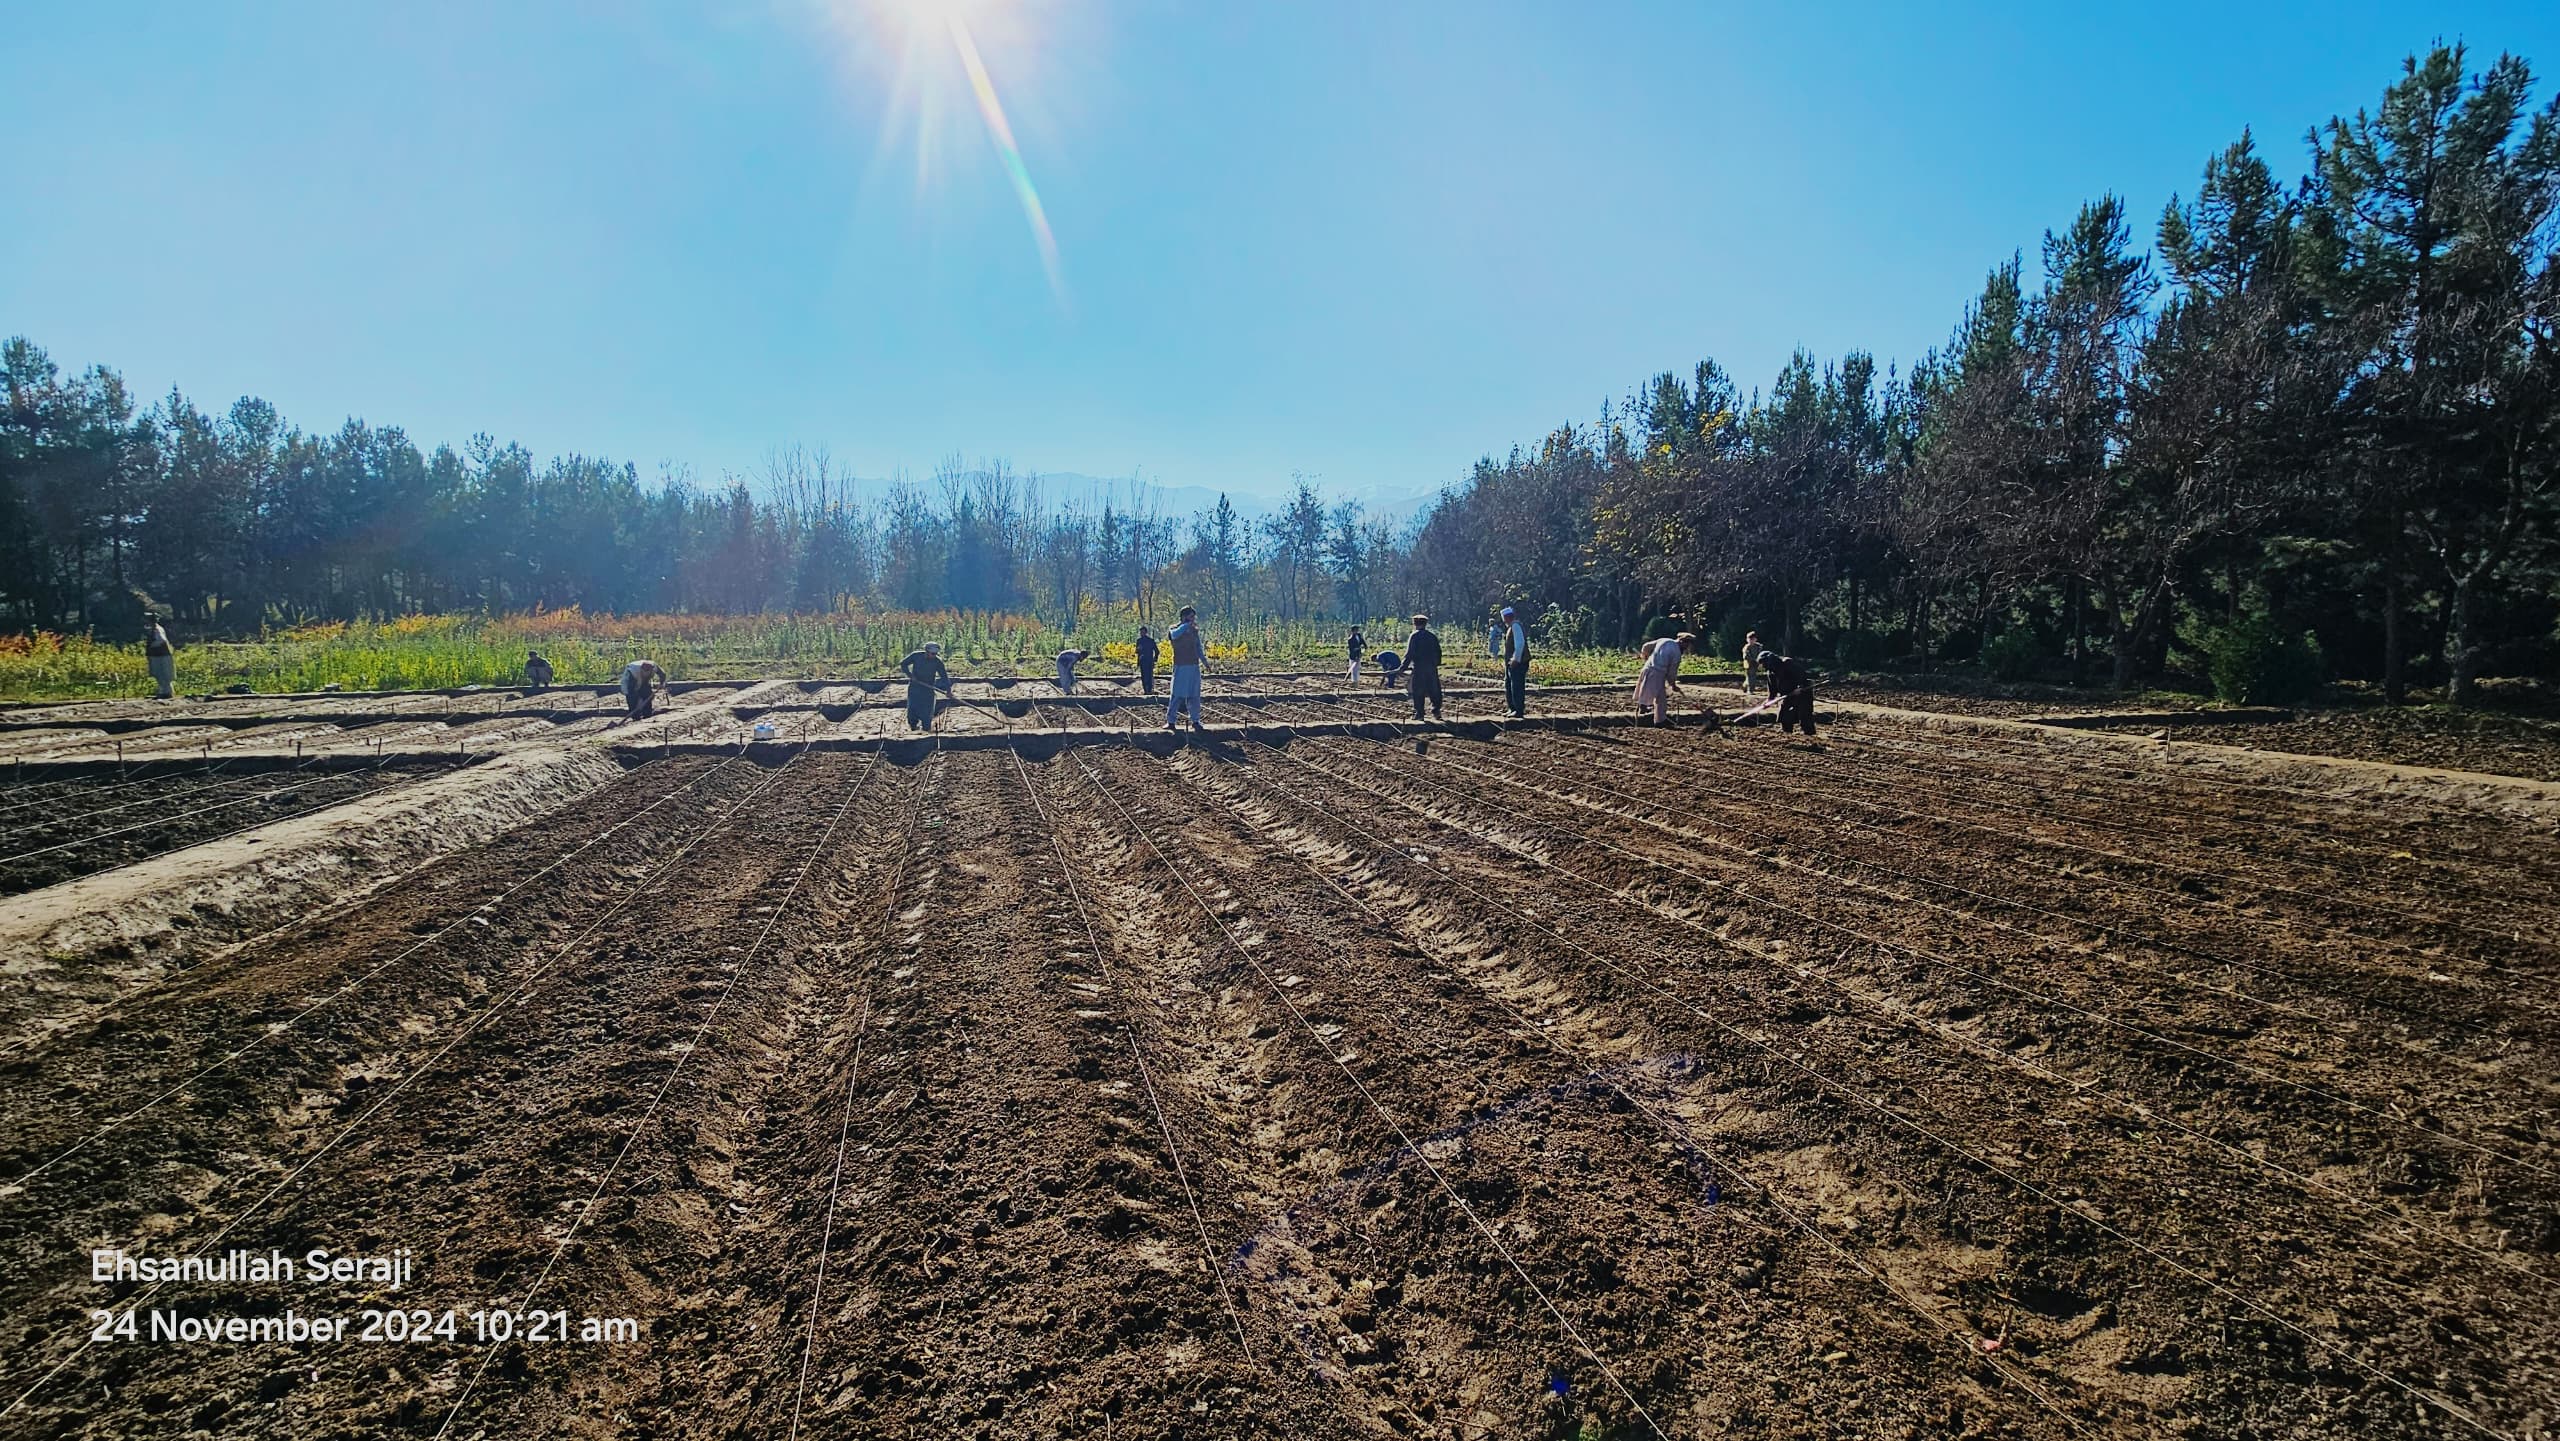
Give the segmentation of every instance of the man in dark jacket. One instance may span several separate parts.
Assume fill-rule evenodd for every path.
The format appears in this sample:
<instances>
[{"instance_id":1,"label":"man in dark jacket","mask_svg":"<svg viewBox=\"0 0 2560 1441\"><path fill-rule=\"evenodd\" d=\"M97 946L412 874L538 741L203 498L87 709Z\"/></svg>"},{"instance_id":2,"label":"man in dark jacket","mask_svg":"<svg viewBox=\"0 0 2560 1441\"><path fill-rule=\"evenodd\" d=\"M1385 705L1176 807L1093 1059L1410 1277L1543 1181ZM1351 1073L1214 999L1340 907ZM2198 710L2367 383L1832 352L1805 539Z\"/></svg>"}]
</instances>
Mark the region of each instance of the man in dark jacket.
<instances>
[{"instance_id":1,"label":"man in dark jacket","mask_svg":"<svg viewBox=\"0 0 2560 1441\"><path fill-rule=\"evenodd\" d=\"M924 647L911 653L900 662L898 668L908 679L905 714L909 730L932 730L935 719L938 693L948 688L949 672L940 655L939 642L928 642Z\"/></svg>"},{"instance_id":2,"label":"man in dark jacket","mask_svg":"<svg viewBox=\"0 0 2560 1441\"><path fill-rule=\"evenodd\" d=\"M1160 645L1148 627L1141 626L1138 631L1135 647L1135 657L1141 681L1142 694L1153 694L1154 677L1160 654Z\"/></svg>"},{"instance_id":3,"label":"man in dark jacket","mask_svg":"<svg viewBox=\"0 0 2560 1441\"><path fill-rule=\"evenodd\" d=\"M1808 739L1815 735L1812 681L1809 670L1799 658L1779 655L1772 651L1764 656L1763 663L1769 676L1773 694L1780 697L1779 718L1783 734L1791 732L1799 722Z\"/></svg>"},{"instance_id":4,"label":"man in dark jacket","mask_svg":"<svg viewBox=\"0 0 2560 1441\"><path fill-rule=\"evenodd\" d=\"M1441 719L1442 693L1439 670L1442 659L1441 639L1429 629L1430 617L1426 614L1416 614L1412 618L1414 628L1406 643L1405 653L1407 688L1417 721L1422 719L1427 698L1432 719Z\"/></svg>"}]
</instances>

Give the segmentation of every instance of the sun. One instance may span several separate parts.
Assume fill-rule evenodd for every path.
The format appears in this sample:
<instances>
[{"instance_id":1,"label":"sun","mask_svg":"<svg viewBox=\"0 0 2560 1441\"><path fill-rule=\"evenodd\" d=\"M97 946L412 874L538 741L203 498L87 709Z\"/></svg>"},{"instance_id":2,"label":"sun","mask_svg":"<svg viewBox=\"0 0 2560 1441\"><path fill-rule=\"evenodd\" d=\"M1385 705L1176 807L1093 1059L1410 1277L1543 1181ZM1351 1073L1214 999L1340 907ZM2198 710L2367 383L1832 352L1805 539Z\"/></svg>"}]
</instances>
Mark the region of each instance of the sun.
<instances>
[{"instance_id":1,"label":"sun","mask_svg":"<svg viewBox=\"0 0 2560 1441\"><path fill-rule=\"evenodd\" d=\"M1022 6L1005 0L837 0L833 7L841 31L870 32L873 42L886 40L899 54L890 102L895 125L914 125L919 189L932 181L934 151L942 128L941 103L945 78L956 67L1030 229L1051 289L1063 306L1067 297L1056 239L996 83L976 38L978 24L1019 24Z\"/></svg>"}]
</instances>

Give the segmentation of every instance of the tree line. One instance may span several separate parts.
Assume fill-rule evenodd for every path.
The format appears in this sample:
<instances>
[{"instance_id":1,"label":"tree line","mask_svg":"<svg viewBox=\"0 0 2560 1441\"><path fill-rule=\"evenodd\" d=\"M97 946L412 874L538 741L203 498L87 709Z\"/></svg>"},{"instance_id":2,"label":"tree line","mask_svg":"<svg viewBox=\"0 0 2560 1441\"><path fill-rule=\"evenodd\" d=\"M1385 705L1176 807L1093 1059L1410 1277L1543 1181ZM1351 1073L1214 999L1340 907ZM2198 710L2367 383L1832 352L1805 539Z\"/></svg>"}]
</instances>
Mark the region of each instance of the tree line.
<instances>
[{"instance_id":1,"label":"tree line","mask_svg":"<svg viewBox=\"0 0 2560 1441\"><path fill-rule=\"evenodd\" d=\"M1300 479L1278 509L1248 520L1229 500L1177 517L1146 484L1105 499L1059 497L1002 462L945 465L862 493L824 451L792 447L717 485L574 454L545 462L486 436L426 452L399 430L351 420L332 433L303 433L255 398L212 416L175 392L146 408L103 366L70 376L26 338L0 344L0 617L18 627L122 629L149 603L209 632L430 610L818 611L855 606L1033 611L1069 627L1097 608L1157 615L1170 594L1226 621L1528 608L1547 643L1619 643L1678 624L1717 632L1729 651L1749 625L1786 648L1856 666L1977 661L2002 674L2062 673L2130 688L2240 650L2307 653L2318 672L2374 681L2395 700L2421 681L2467 701L2485 672L2551 675L2560 656L2560 490L2553 481L2560 408L2560 99L2535 108L2530 67L2511 55L2475 71L2458 45L2411 58L2376 106L2309 131L2302 176L2285 182L2248 132L2206 162L2193 197L2173 197L2140 245L2123 200L2106 194L2041 239L2032 276L2022 254L1995 265L1945 342L1900 371L1865 353L1793 357L1766 389L1745 393L1714 360L1661 376L1530 446L1480 460L1411 526L1397 527Z\"/></svg>"},{"instance_id":2,"label":"tree line","mask_svg":"<svg viewBox=\"0 0 2560 1441\"><path fill-rule=\"evenodd\" d=\"M1429 516L1411 546L1418 587L1445 608L1561 598L1621 635L1651 608L1670 606L1855 664L1979 657L2000 670L2061 669L2126 688L2205 663L2217 647L2295 646L2335 675L2373 680L2396 702L2420 674L2464 702L2488 668L2549 677L2560 657L2560 546L2554 546L2560 425L2560 99L2534 109L2530 67L2512 55L2474 72L2460 46L2412 57L2375 107L2310 131L2305 175L2284 183L2248 132L2207 162L2192 198L2172 197L2143 249L2120 197L2101 196L2043 238L2032 284L2021 256L1996 265L1946 342L1897 375L1867 354L1792 358L1767 391L1744 396L1715 362L1660 376L1589 424L1560 427L1535 448L1485 462Z\"/></svg>"},{"instance_id":3,"label":"tree line","mask_svg":"<svg viewBox=\"0 0 2560 1441\"><path fill-rule=\"evenodd\" d=\"M928 477L861 486L821 448L778 449L754 472L705 488L672 467L645 482L635 466L575 454L540 463L525 448L483 436L427 452L400 430L351 419L333 433L303 432L255 397L210 415L177 391L144 408L106 366L67 376L41 347L21 336L0 345L0 624L130 637L147 608L201 634L246 634L271 626L451 611L493 613L574 606L606 613L814 613L849 608L1033 612L1067 627L1097 607L1153 616L1167 587L1231 620L1367 615L1388 597L1401 557L1395 528L1301 480L1276 512L1249 519L1228 497L1187 518L1165 514L1160 488L1134 480L1112 497L1056 497L1003 461L945 462Z\"/></svg>"}]
</instances>

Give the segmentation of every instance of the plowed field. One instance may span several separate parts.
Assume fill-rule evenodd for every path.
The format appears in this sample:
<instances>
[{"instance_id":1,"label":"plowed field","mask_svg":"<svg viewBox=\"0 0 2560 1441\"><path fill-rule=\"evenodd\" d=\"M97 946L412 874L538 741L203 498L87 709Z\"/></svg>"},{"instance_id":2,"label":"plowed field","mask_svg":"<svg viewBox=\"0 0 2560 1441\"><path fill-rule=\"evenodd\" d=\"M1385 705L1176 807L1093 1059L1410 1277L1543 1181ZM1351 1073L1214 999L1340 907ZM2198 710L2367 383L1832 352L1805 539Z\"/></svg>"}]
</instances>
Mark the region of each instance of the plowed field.
<instances>
[{"instance_id":1,"label":"plowed field","mask_svg":"<svg viewBox=\"0 0 2560 1441\"><path fill-rule=\"evenodd\" d=\"M75 1437L646 1436L2539 1436L2560 1411L2559 842L2547 821L2426 804L2371 787L2204 781L2067 747L1866 722L1803 740L1640 729L1065 748L669 757L352 905L150 982L0 1056L0 1433ZM93 1251L165 1257L411 1251L406 1283L92 1279ZM119 1337L116 1317L354 1316L399 1314L399 1337L231 1342ZM1394 718L1394 696L1220 707L1211 722ZM48 825L113 827L48 789L22 798Z\"/></svg>"},{"instance_id":2,"label":"plowed field","mask_svg":"<svg viewBox=\"0 0 2560 1441\"><path fill-rule=\"evenodd\" d=\"M438 768L430 764L405 763L358 770L225 773L208 768L116 780L54 782L0 791L0 896L13 895L251 829L282 818L316 813Z\"/></svg>"}]
</instances>

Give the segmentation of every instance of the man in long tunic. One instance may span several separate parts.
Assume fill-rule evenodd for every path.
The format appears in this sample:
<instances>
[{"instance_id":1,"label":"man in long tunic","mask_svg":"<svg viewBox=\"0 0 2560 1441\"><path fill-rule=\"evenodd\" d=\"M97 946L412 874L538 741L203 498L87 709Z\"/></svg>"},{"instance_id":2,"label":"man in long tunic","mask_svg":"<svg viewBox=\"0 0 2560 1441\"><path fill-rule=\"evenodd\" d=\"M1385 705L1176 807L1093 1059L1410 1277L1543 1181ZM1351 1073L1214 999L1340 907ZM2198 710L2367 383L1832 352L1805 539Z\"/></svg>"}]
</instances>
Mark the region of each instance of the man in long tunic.
<instances>
[{"instance_id":1,"label":"man in long tunic","mask_svg":"<svg viewBox=\"0 0 2560 1441\"><path fill-rule=\"evenodd\" d=\"M158 615L146 615L145 648L148 669L155 686L155 699L173 698L174 680L174 648Z\"/></svg>"},{"instance_id":2,"label":"man in long tunic","mask_svg":"<svg viewBox=\"0 0 2560 1441\"><path fill-rule=\"evenodd\" d=\"M1430 708L1430 719L1441 719L1442 693L1440 674L1442 651L1440 638L1429 629L1430 616L1418 613L1412 617L1413 630L1406 643L1405 652L1407 687L1417 721L1423 719L1426 700Z\"/></svg>"},{"instance_id":3,"label":"man in long tunic","mask_svg":"<svg viewBox=\"0 0 2560 1441\"><path fill-rule=\"evenodd\" d=\"M927 642L922 648L909 654L899 664L898 668L908 679L905 712L907 729L930 731L934 726L938 693L948 689L949 672L941 657L941 645L937 642Z\"/></svg>"},{"instance_id":4,"label":"man in long tunic","mask_svg":"<svg viewBox=\"0 0 2560 1441\"><path fill-rule=\"evenodd\" d=\"M1192 732L1203 730L1201 676L1205 650L1194 607L1185 606L1180 611L1177 623L1167 634L1173 667L1166 729L1176 729L1179 718L1187 708Z\"/></svg>"}]
</instances>

